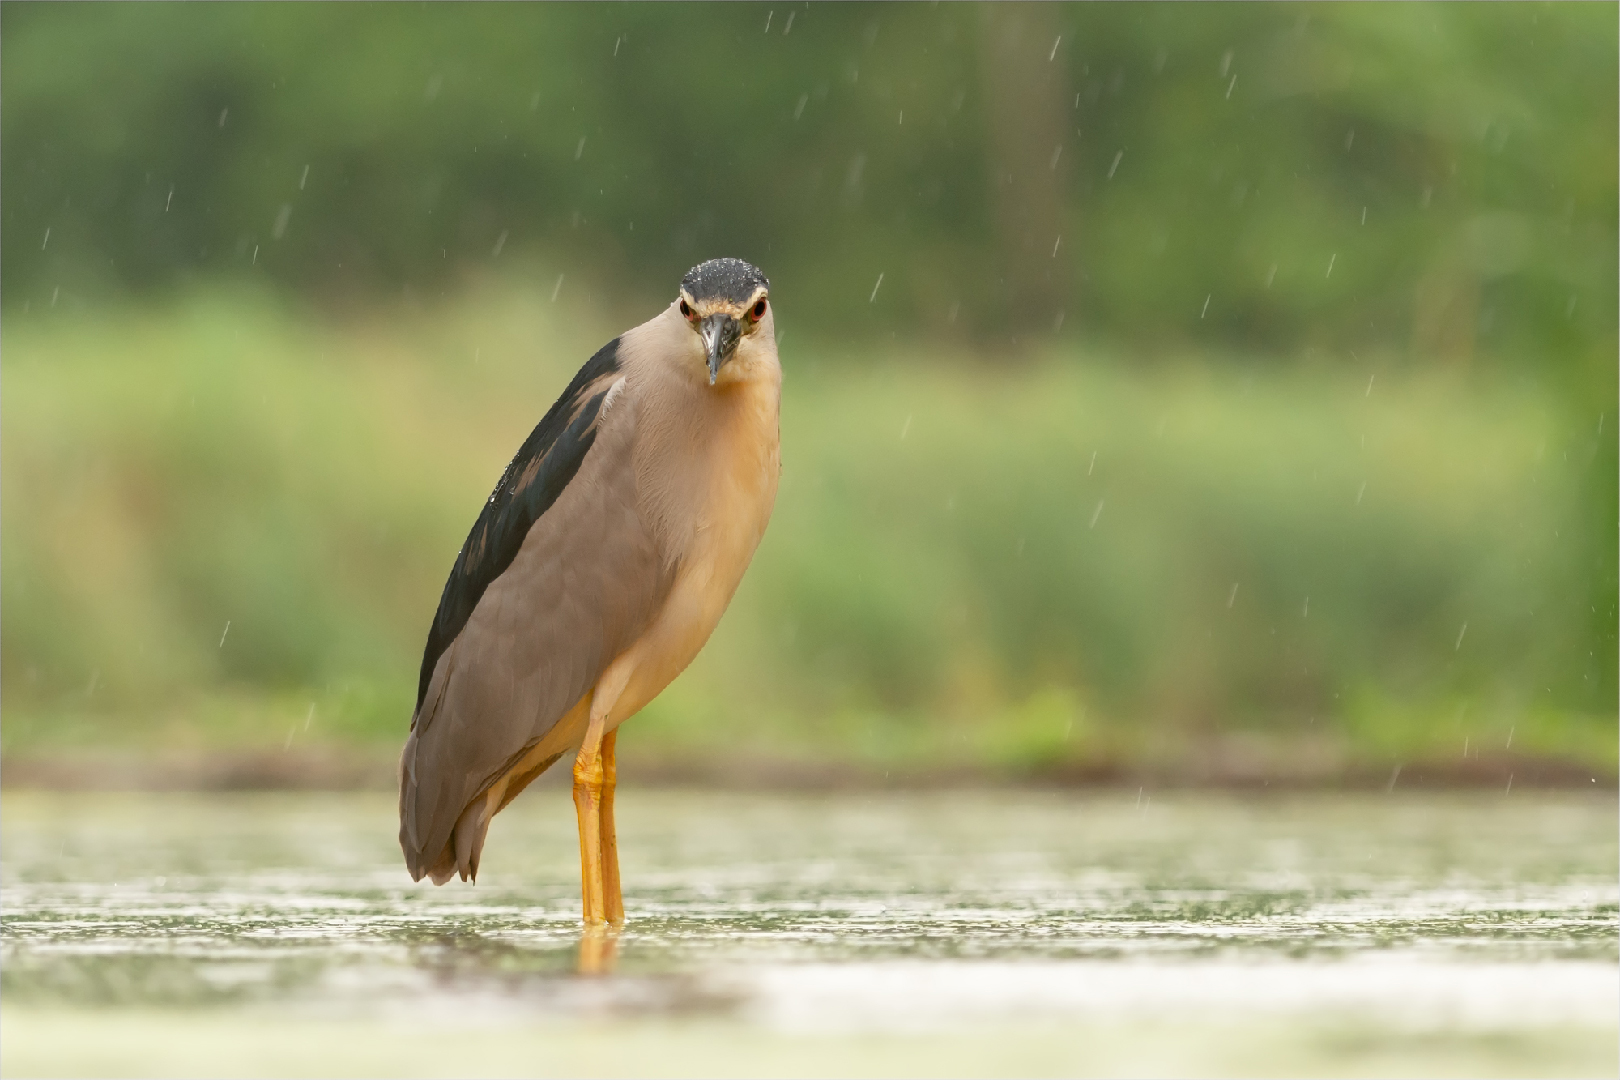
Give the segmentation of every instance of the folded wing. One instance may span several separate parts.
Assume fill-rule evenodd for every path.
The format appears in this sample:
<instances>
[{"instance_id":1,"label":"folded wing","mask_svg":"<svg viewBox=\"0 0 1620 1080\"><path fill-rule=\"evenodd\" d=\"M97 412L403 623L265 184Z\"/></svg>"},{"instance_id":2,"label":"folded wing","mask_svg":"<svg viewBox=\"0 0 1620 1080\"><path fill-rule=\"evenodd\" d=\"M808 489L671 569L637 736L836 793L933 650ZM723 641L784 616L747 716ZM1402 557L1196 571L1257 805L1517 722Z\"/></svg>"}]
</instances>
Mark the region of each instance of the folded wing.
<instances>
[{"instance_id":1,"label":"folded wing","mask_svg":"<svg viewBox=\"0 0 1620 1080\"><path fill-rule=\"evenodd\" d=\"M504 473L462 547L445 587L425 648L410 736L401 759L400 840L412 876L445 880L455 868L474 871L487 817L459 826L465 810L538 743L591 687L607 664L640 636L667 594L671 576L638 507L633 457L635 410L620 403L626 390L614 341L593 356L533 431Z\"/></svg>"}]
</instances>

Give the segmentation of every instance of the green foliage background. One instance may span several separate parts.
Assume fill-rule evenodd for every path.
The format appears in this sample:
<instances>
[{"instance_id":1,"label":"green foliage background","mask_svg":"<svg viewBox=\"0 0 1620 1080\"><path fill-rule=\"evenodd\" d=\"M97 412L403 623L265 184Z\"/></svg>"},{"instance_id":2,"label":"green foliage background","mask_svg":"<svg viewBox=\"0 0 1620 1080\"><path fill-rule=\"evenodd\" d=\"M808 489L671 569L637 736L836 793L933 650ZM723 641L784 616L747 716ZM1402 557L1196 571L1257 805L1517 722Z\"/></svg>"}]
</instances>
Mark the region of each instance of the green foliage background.
<instances>
[{"instance_id":1,"label":"green foliage background","mask_svg":"<svg viewBox=\"0 0 1620 1080\"><path fill-rule=\"evenodd\" d=\"M723 252L753 259L771 274L789 380L783 418L786 467L777 519L733 611L700 662L637 725L661 752L1004 767L1246 763L1258 770L1313 772L1511 750L1614 767L1616 686L1617 8L1613 5L421 5L9 4L0 9L1 584L6 745L269 743L320 735L386 743L402 735L420 640L456 546L502 464L576 365L607 337L651 314L689 264Z\"/></svg>"}]
</instances>

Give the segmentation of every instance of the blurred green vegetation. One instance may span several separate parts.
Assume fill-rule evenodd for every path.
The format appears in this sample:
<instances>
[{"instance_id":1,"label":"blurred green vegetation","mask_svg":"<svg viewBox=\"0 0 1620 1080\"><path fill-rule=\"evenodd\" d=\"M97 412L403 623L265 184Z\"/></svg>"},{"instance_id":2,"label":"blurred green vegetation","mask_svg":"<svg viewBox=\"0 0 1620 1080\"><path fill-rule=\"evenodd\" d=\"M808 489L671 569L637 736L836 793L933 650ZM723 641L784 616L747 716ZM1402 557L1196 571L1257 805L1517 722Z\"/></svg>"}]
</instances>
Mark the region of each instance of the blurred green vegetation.
<instances>
[{"instance_id":1,"label":"blurred green vegetation","mask_svg":"<svg viewBox=\"0 0 1620 1080\"><path fill-rule=\"evenodd\" d=\"M1601 442L1595 431L1570 435L1551 395L1453 373L1261 376L1259 367L1189 361L1143 374L1115 355L1050 351L1013 370L987 368L970 357L886 351L803 357L789 350L783 425L785 469L776 518L731 611L695 667L635 723L635 739L675 757L721 752L825 762L1037 769L1185 765L1202 755L1244 753L1284 771L1463 756L1519 750L1614 768L1616 734L1600 690L1614 657L1596 654L1586 618L1587 584L1566 559L1583 517L1579 491ZM446 306L326 326L264 295L218 293L173 307L5 328L1 541L7 746L287 745L294 738L397 742L410 710L414 665L448 565L494 476L594 337L531 289L506 284Z\"/></svg>"},{"instance_id":2,"label":"blurred green vegetation","mask_svg":"<svg viewBox=\"0 0 1620 1080\"><path fill-rule=\"evenodd\" d=\"M152 289L219 273L262 276L311 294L440 285L464 264L487 265L528 250L564 252L603 288L663 296L670 278L720 245L769 266L807 308L877 326L900 319L944 324L954 302L963 325L987 329L1039 314L1041 333L1059 311L1132 334L1145 328L1271 344L1382 341L1409 316L1414 288L1429 290L1426 334L1548 348L1614 333L1615 13L1613 5L1344 5L720 6L300 5L28 4L5 11L6 304L45 302L55 287ZM880 272L889 290L882 308L863 303ZM1567 319L1570 294L1591 292Z\"/></svg>"},{"instance_id":3,"label":"blurred green vegetation","mask_svg":"<svg viewBox=\"0 0 1620 1080\"><path fill-rule=\"evenodd\" d=\"M5 746L272 745L318 736L370 743L401 738L424 631L455 550L499 470L579 361L663 303L687 266L720 253L751 258L771 274L789 379L783 421L786 469L776 520L732 610L700 662L636 723L669 756L733 753L949 766L1102 768L1236 756L1285 771L1514 751L1615 767L1617 732L1617 104L1616 5L301 5L12 3L0 6L0 586Z\"/></svg>"},{"instance_id":4,"label":"blurred green vegetation","mask_svg":"<svg viewBox=\"0 0 1620 1080\"><path fill-rule=\"evenodd\" d=\"M1418 363L1505 359L1604 401L1614 396L1617 75L1615 5L661 5L297 5L9 4L3 20L4 301L9 309L172 289L223 275L277 283L326 302L448 288L470 271L540 257L608 300L662 298L681 271L721 249L756 261L807 315L806 330L834 340L902 327L941 338L967 333L999 352L1079 325L1145 346L1218 342L1275 355L1400 343Z\"/></svg>"}]
</instances>

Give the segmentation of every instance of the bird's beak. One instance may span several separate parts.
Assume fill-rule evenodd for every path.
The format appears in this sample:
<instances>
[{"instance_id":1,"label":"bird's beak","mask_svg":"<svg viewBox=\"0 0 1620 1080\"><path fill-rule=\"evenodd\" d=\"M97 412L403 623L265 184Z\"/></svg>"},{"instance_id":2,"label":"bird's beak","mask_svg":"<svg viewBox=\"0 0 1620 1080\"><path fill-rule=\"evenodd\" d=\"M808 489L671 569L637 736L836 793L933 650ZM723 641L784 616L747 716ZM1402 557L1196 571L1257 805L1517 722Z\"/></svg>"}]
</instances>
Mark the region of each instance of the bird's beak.
<instances>
[{"instance_id":1,"label":"bird's beak","mask_svg":"<svg viewBox=\"0 0 1620 1080\"><path fill-rule=\"evenodd\" d=\"M698 331L705 344L710 385L714 385L720 368L733 352L741 333L741 326L737 319L725 313L716 313L702 319Z\"/></svg>"}]
</instances>

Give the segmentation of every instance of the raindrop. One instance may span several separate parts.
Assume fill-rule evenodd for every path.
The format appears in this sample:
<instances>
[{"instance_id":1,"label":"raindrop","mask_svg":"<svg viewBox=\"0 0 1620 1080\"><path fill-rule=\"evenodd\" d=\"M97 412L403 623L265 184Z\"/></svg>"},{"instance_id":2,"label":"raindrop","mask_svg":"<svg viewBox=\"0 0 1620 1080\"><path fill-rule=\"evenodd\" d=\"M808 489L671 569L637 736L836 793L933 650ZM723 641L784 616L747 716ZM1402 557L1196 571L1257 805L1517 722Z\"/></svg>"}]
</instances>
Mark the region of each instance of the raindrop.
<instances>
[{"instance_id":1,"label":"raindrop","mask_svg":"<svg viewBox=\"0 0 1620 1080\"><path fill-rule=\"evenodd\" d=\"M770 28L771 22L774 15L774 9L771 9L768 13L766 22L764 28L764 33L768 33Z\"/></svg>"},{"instance_id":2,"label":"raindrop","mask_svg":"<svg viewBox=\"0 0 1620 1080\"><path fill-rule=\"evenodd\" d=\"M1098 452L1094 450L1089 463L1087 473L1088 476L1092 475L1096 463Z\"/></svg>"},{"instance_id":3,"label":"raindrop","mask_svg":"<svg viewBox=\"0 0 1620 1080\"><path fill-rule=\"evenodd\" d=\"M1235 52L1231 49L1227 49L1222 56L1220 66L1220 76L1224 78L1228 74Z\"/></svg>"},{"instance_id":4,"label":"raindrop","mask_svg":"<svg viewBox=\"0 0 1620 1080\"><path fill-rule=\"evenodd\" d=\"M875 298L882 283L884 276L883 272L880 272L869 299L869 303L875 302Z\"/></svg>"},{"instance_id":5,"label":"raindrop","mask_svg":"<svg viewBox=\"0 0 1620 1080\"><path fill-rule=\"evenodd\" d=\"M1054 41L1049 54L1049 63L1056 59L1055 58L1056 52L1062 40L1062 35L1058 35Z\"/></svg>"},{"instance_id":6,"label":"raindrop","mask_svg":"<svg viewBox=\"0 0 1620 1080\"><path fill-rule=\"evenodd\" d=\"M1099 519L1103 509L1104 503L1104 499L1099 499L1088 524L1088 529L1094 529Z\"/></svg>"},{"instance_id":7,"label":"raindrop","mask_svg":"<svg viewBox=\"0 0 1620 1080\"><path fill-rule=\"evenodd\" d=\"M1507 783L1505 793L1506 794L1510 793L1513 779L1513 774L1510 773Z\"/></svg>"},{"instance_id":8,"label":"raindrop","mask_svg":"<svg viewBox=\"0 0 1620 1080\"><path fill-rule=\"evenodd\" d=\"M803 93L799 98L793 114L794 121L799 120L809 99L808 93Z\"/></svg>"},{"instance_id":9,"label":"raindrop","mask_svg":"<svg viewBox=\"0 0 1620 1080\"><path fill-rule=\"evenodd\" d=\"M1325 276L1325 277L1329 277L1336 261L1336 253L1333 253L1330 259Z\"/></svg>"},{"instance_id":10,"label":"raindrop","mask_svg":"<svg viewBox=\"0 0 1620 1080\"><path fill-rule=\"evenodd\" d=\"M1355 502L1356 505L1360 505L1364 496L1367 486L1367 482L1363 481L1359 487L1357 496Z\"/></svg>"},{"instance_id":11,"label":"raindrop","mask_svg":"<svg viewBox=\"0 0 1620 1080\"><path fill-rule=\"evenodd\" d=\"M1510 730L1504 749L1510 749L1516 728L1514 726L1510 726Z\"/></svg>"},{"instance_id":12,"label":"raindrop","mask_svg":"<svg viewBox=\"0 0 1620 1080\"><path fill-rule=\"evenodd\" d=\"M898 117L898 122L897 126L903 126L904 112L903 110L899 110Z\"/></svg>"},{"instance_id":13,"label":"raindrop","mask_svg":"<svg viewBox=\"0 0 1620 1080\"><path fill-rule=\"evenodd\" d=\"M1302 618L1308 618L1309 608L1309 596L1305 596L1302 613Z\"/></svg>"},{"instance_id":14,"label":"raindrop","mask_svg":"<svg viewBox=\"0 0 1620 1080\"><path fill-rule=\"evenodd\" d=\"M958 316L960 304L959 301L953 301L948 314L948 323L954 324Z\"/></svg>"},{"instance_id":15,"label":"raindrop","mask_svg":"<svg viewBox=\"0 0 1620 1080\"><path fill-rule=\"evenodd\" d=\"M1269 289L1273 282L1278 269L1278 263L1272 263L1265 281L1265 288Z\"/></svg>"},{"instance_id":16,"label":"raindrop","mask_svg":"<svg viewBox=\"0 0 1620 1080\"><path fill-rule=\"evenodd\" d=\"M253 251L252 257L250 261L250 265L256 265L256 259L260 246L256 244Z\"/></svg>"},{"instance_id":17,"label":"raindrop","mask_svg":"<svg viewBox=\"0 0 1620 1080\"><path fill-rule=\"evenodd\" d=\"M1228 609L1233 609L1235 602L1235 598L1239 588L1239 582L1234 582L1229 592L1227 604Z\"/></svg>"},{"instance_id":18,"label":"raindrop","mask_svg":"<svg viewBox=\"0 0 1620 1080\"><path fill-rule=\"evenodd\" d=\"M1363 227L1365 225L1367 216L1367 208L1368 207L1364 206L1361 214L1360 223Z\"/></svg>"},{"instance_id":19,"label":"raindrop","mask_svg":"<svg viewBox=\"0 0 1620 1080\"><path fill-rule=\"evenodd\" d=\"M500 234L495 243L492 253L492 257L498 257L500 254L509 234L509 230L503 230Z\"/></svg>"},{"instance_id":20,"label":"raindrop","mask_svg":"<svg viewBox=\"0 0 1620 1080\"><path fill-rule=\"evenodd\" d=\"M864 171L866 157L865 153L857 153L851 161L846 173L845 184L846 191L853 193L858 193Z\"/></svg>"},{"instance_id":21,"label":"raindrop","mask_svg":"<svg viewBox=\"0 0 1620 1080\"><path fill-rule=\"evenodd\" d=\"M1466 633L1468 623L1464 620L1454 645L1454 652L1460 650L1460 646Z\"/></svg>"},{"instance_id":22,"label":"raindrop","mask_svg":"<svg viewBox=\"0 0 1620 1080\"><path fill-rule=\"evenodd\" d=\"M581 136L577 144L574 159L576 161L580 160L586 143L586 136Z\"/></svg>"},{"instance_id":23,"label":"raindrop","mask_svg":"<svg viewBox=\"0 0 1620 1080\"><path fill-rule=\"evenodd\" d=\"M60 293L60 286L56 285L53 289L50 305L51 309L55 307Z\"/></svg>"},{"instance_id":24,"label":"raindrop","mask_svg":"<svg viewBox=\"0 0 1620 1080\"><path fill-rule=\"evenodd\" d=\"M1370 393L1373 386L1376 375L1374 374L1370 375L1368 384L1363 397L1370 397ZM1364 444L1364 434L1363 436L1363 446Z\"/></svg>"},{"instance_id":25,"label":"raindrop","mask_svg":"<svg viewBox=\"0 0 1620 1080\"><path fill-rule=\"evenodd\" d=\"M901 430L899 437L901 441L905 440L912 422L912 414L908 413Z\"/></svg>"},{"instance_id":26,"label":"raindrop","mask_svg":"<svg viewBox=\"0 0 1620 1080\"><path fill-rule=\"evenodd\" d=\"M308 730L312 721L316 707L314 702L311 702L302 728L306 731Z\"/></svg>"},{"instance_id":27,"label":"raindrop","mask_svg":"<svg viewBox=\"0 0 1620 1080\"><path fill-rule=\"evenodd\" d=\"M44 250L48 244L48 242L51 232L51 228L47 227L44 234L41 250Z\"/></svg>"},{"instance_id":28,"label":"raindrop","mask_svg":"<svg viewBox=\"0 0 1620 1080\"><path fill-rule=\"evenodd\" d=\"M1393 770L1386 787L1386 792L1392 792L1398 779L1401 769L1401 765L1396 765Z\"/></svg>"},{"instance_id":29,"label":"raindrop","mask_svg":"<svg viewBox=\"0 0 1620 1080\"><path fill-rule=\"evenodd\" d=\"M1058 252L1061 241L1061 236L1059 235L1055 240L1051 255L1052 258L1055 258Z\"/></svg>"},{"instance_id":30,"label":"raindrop","mask_svg":"<svg viewBox=\"0 0 1620 1080\"><path fill-rule=\"evenodd\" d=\"M622 42L622 35L616 38L616 40L613 52L613 56L616 57Z\"/></svg>"},{"instance_id":31,"label":"raindrop","mask_svg":"<svg viewBox=\"0 0 1620 1080\"><path fill-rule=\"evenodd\" d=\"M1566 306L1566 319L1572 317L1577 305L1577 296L1572 294Z\"/></svg>"},{"instance_id":32,"label":"raindrop","mask_svg":"<svg viewBox=\"0 0 1620 1080\"><path fill-rule=\"evenodd\" d=\"M310 170L310 164L305 164L299 183L299 190L304 190Z\"/></svg>"},{"instance_id":33,"label":"raindrop","mask_svg":"<svg viewBox=\"0 0 1620 1080\"><path fill-rule=\"evenodd\" d=\"M228 106L222 110L218 120L218 127L222 128L225 126L228 115Z\"/></svg>"},{"instance_id":34,"label":"raindrop","mask_svg":"<svg viewBox=\"0 0 1620 1080\"><path fill-rule=\"evenodd\" d=\"M231 624L230 620L227 620L218 647L222 648L229 630Z\"/></svg>"},{"instance_id":35,"label":"raindrop","mask_svg":"<svg viewBox=\"0 0 1620 1080\"><path fill-rule=\"evenodd\" d=\"M285 233L292 210L290 203L284 203L279 210L272 228L272 238L279 241Z\"/></svg>"},{"instance_id":36,"label":"raindrop","mask_svg":"<svg viewBox=\"0 0 1620 1080\"><path fill-rule=\"evenodd\" d=\"M1349 151L1351 149L1356 133L1354 129L1350 129L1347 134L1344 144L1345 151Z\"/></svg>"},{"instance_id":37,"label":"raindrop","mask_svg":"<svg viewBox=\"0 0 1620 1080\"><path fill-rule=\"evenodd\" d=\"M1226 91L1224 97L1229 100L1233 91L1237 79L1237 75L1233 74Z\"/></svg>"},{"instance_id":38,"label":"raindrop","mask_svg":"<svg viewBox=\"0 0 1620 1080\"><path fill-rule=\"evenodd\" d=\"M1200 319L1203 319L1207 313L1207 309L1212 298L1212 294L1208 294L1201 310Z\"/></svg>"},{"instance_id":39,"label":"raindrop","mask_svg":"<svg viewBox=\"0 0 1620 1080\"><path fill-rule=\"evenodd\" d=\"M1124 151L1122 148L1115 155L1107 175L1107 179L1112 179L1123 157Z\"/></svg>"},{"instance_id":40,"label":"raindrop","mask_svg":"<svg viewBox=\"0 0 1620 1080\"><path fill-rule=\"evenodd\" d=\"M1049 169L1054 170L1060 158L1062 151L1062 144L1058 144L1054 149L1051 155L1049 163Z\"/></svg>"},{"instance_id":41,"label":"raindrop","mask_svg":"<svg viewBox=\"0 0 1620 1080\"><path fill-rule=\"evenodd\" d=\"M790 11L790 13L783 31L783 36L786 36L791 30L796 13L795 11Z\"/></svg>"},{"instance_id":42,"label":"raindrop","mask_svg":"<svg viewBox=\"0 0 1620 1080\"><path fill-rule=\"evenodd\" d=\"M564 274L560 273L558 278L555 284L553 292L550 299L553 303L557 301L564 279Z\"/></svg>"},{"instance_id":43,"label":"raindrop","mask_svg":"<svg viewBox=\"0 0 1620 1080\"><path fill-rule=\"evenodd\" d=\"M1066 313L1060 310L1054 318L1053 329L1053 333L1060 331L1065 319Z\"/></svg>"},{"instance_id":44,"label":"raindrop","mask_svg":"<svg viewBox=\"0 0 1620 1080\"><path fill-rule=\"evenodd\" d=\"M425 92L425 100L430 102L436 99L442 88L443 78L441 74L436 74L431 77L426 85Z\"/></svg>"}]
</instances>

